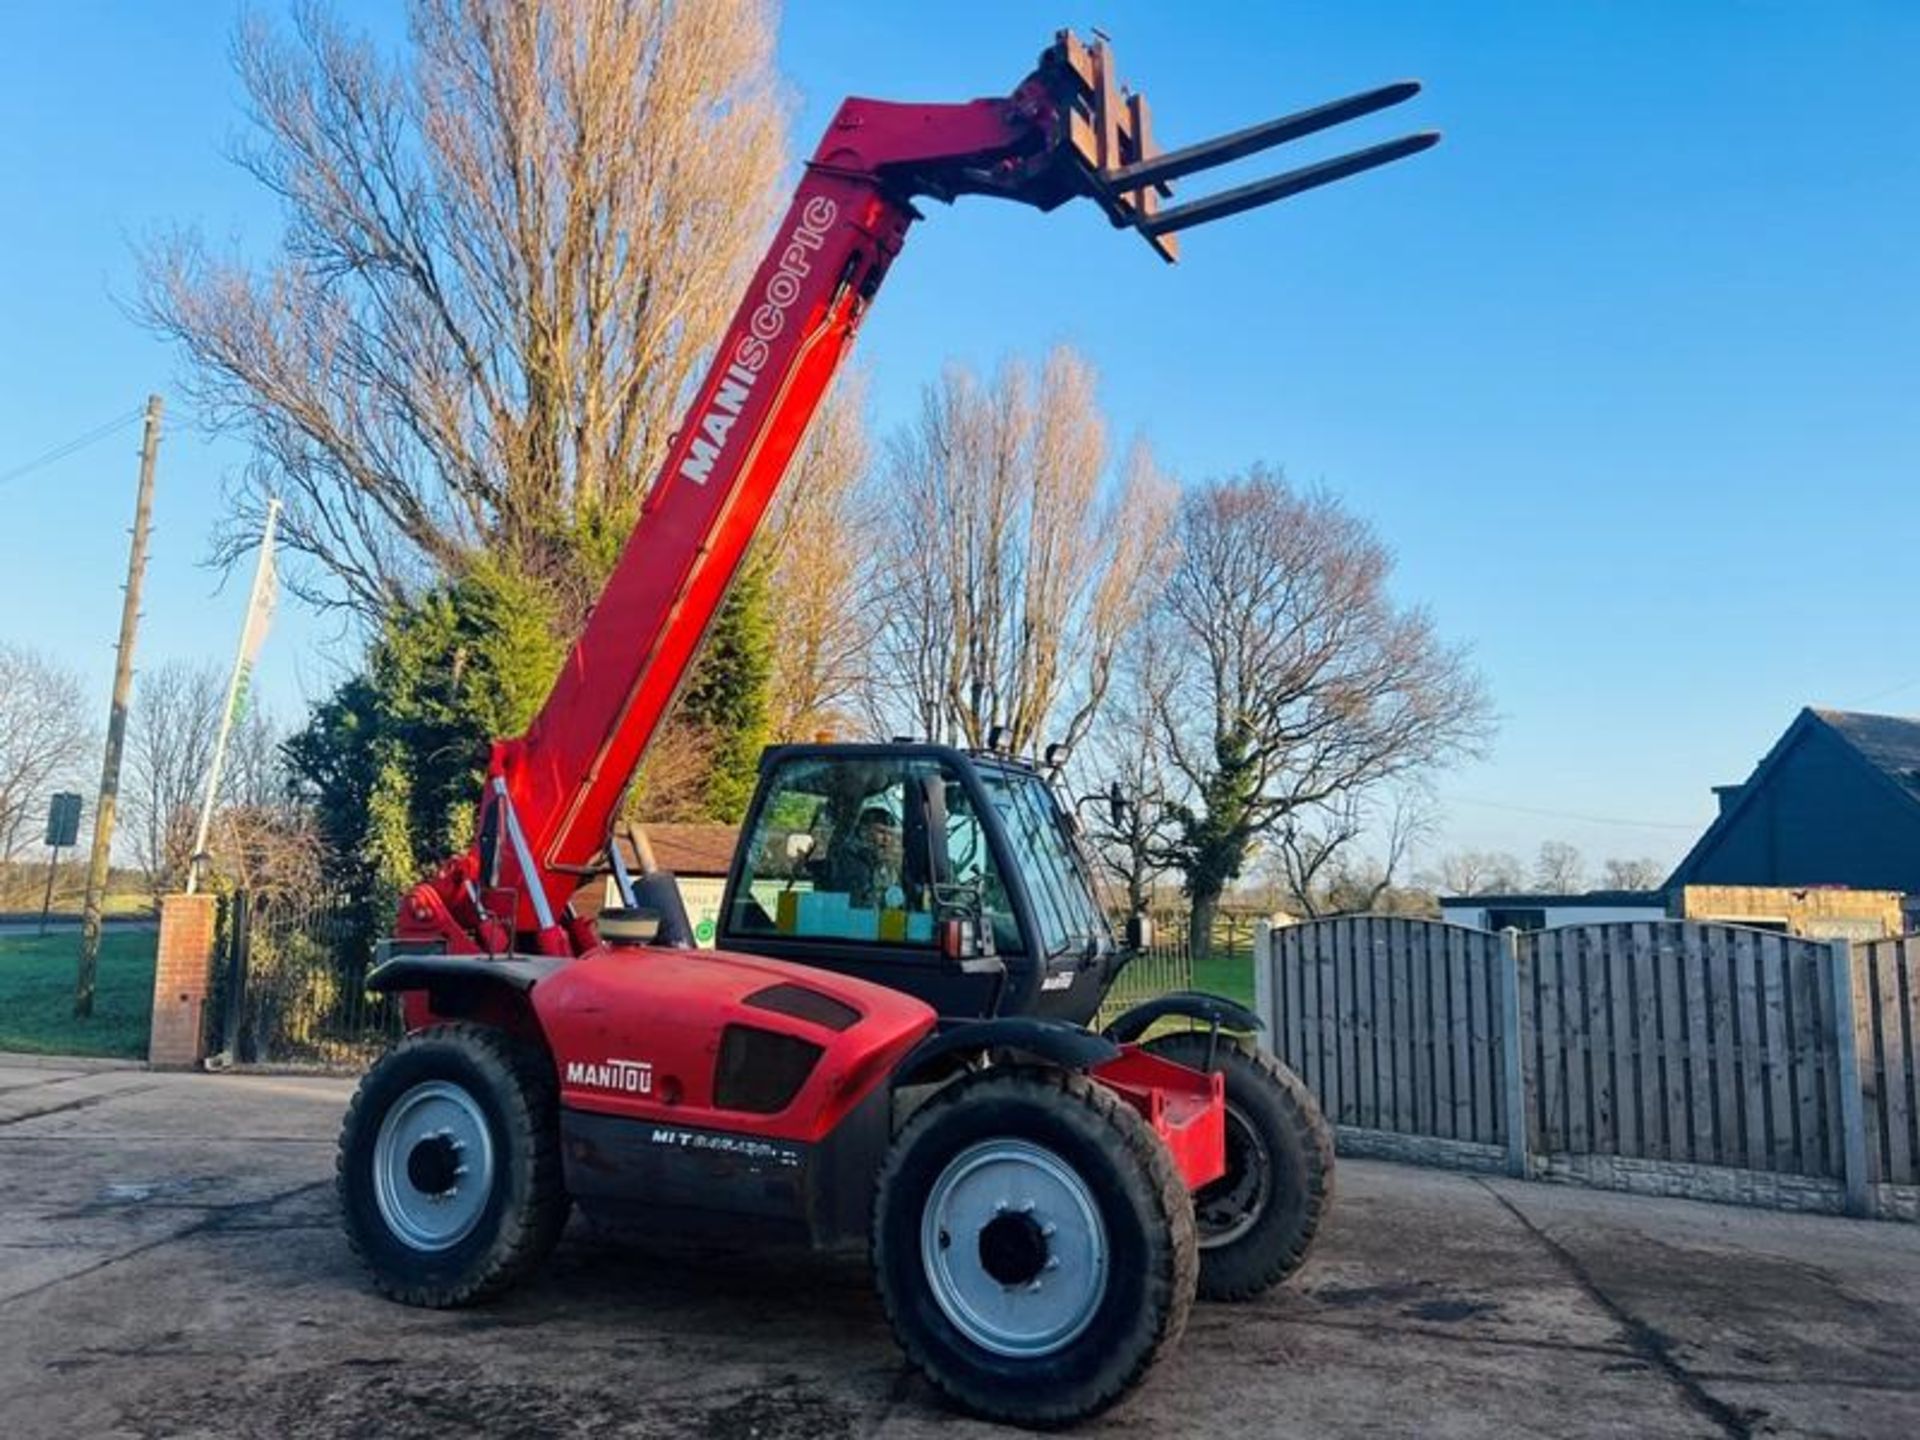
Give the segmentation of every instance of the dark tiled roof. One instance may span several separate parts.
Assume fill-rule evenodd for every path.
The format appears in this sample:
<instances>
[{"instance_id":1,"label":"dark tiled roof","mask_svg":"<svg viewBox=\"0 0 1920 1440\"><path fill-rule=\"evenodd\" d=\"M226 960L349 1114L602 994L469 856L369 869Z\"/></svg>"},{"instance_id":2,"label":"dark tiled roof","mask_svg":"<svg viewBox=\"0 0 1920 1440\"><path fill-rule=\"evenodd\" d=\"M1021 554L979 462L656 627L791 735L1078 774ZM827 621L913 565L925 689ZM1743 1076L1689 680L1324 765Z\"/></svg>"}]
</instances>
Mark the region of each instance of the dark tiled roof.
<instances>
[{"instance_id":1,"label":"dark tiled roof","mask_svg":"<svg viewBox=\"0 0 1920 1440\"><path fill-rule=\"evenodd\" d=\"M1812 712L1871 764L1910 793L1920 798L1920 720L1900 717L1821 709Z\"/></svg>"}]
</instances>

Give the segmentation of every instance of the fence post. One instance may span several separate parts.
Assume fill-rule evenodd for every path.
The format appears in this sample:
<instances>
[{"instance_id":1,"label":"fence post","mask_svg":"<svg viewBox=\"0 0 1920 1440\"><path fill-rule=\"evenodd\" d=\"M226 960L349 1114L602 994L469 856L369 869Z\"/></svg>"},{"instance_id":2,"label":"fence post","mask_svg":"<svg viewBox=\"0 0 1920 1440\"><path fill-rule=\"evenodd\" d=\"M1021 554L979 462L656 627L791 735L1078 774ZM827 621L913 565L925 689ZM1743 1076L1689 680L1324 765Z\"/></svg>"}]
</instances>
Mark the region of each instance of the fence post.
<instances>
[{"instance_id":1,"label":"fence post","mask_svg":"<svg viewBox=\"0 0 1920 1440\"><path fill-rule=\"evenodd\" d=\"M210 894L162 896L159 933L157 938L148 1060L154 1068L185 1068L197 1065L205 1053L204 1017L217 936L216 898Z\"/></svg>"},{"instance_id":2,"label":"fence post","mask_svg":"<svg viewBox=\"0 0 1920 1440\"><path fill-rule=\"evenodd\" d=\"M1836 1043L1846 1213L1857 1216L1868 1215L1868 1175L1865 1126L1865 1099L1857 1040L1857 997L1853 982L1852 945L1847 939L1837 937L1828 944L1835 1002L1834 1019Z\"/></svg>"},{"instance_id":3,"label":"fence post","mask_svg":"<svg viewBox=\"0 0 1920 1440\"><path fill-rule=\"evenodd\" d=\"M1278 1017L1276 1012L1272 970L1272 924L1265 918L1255 921L1253 944L1255 1011L1266 1027L1268 1049L1278 1055Z\"/></svg>"},{"instance_id":4,"label":"fence post","mask_svg":"<svg viewBox=\"0 0 1920 1440\"><path fill-rule=\"evenodd\" d=\"M1526 1062L1529 1047L1523 1043L1519 932L1511 927L1500 931L1500 978L1502 1005L1503 1094L1506 1135L1507 1172L1523 1179L1529 1174Z\"/></svg>"},{"instance_id":5,"label":"fence post","mask_svg":"<svg viewBox=\"0 0 1920 1440\"><path fill-rule=\"evenodd\" d=\"M231 907L223 1019L220 1051L206 1062L209 1069L225 1068L239 1062L251 945L251 895L244 888L233 892L229 901Z\"/></svg>"}]
</instances>

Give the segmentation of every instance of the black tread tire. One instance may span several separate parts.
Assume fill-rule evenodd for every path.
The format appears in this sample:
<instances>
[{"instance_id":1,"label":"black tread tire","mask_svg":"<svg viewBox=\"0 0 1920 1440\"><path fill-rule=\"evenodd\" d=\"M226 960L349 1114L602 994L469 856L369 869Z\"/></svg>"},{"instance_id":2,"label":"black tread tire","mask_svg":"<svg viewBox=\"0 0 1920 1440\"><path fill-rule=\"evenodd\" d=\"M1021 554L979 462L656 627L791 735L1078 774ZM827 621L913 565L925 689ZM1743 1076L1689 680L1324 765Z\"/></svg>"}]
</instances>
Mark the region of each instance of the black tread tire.
<instances>
[{"instance_id":1,"label":"black tread tire","mask_svg":"<svg viewBox=\"0 0 1920 1440\"><path fill-rule=\"evenodd\" d=\"M1253 1298L1295 1275L1305 1263L1334 1197L1335 1154L1333 1136L1313 1096L1299 1077L1269 1052L1224 1035L1215 1042L1208 1031L1180 1031L1152 1038L1142 1047L1160 1057L1197 1069L1207 1069L1209 1048L1214 1049L1212 1068L1224 1074L1227 1101L1265 1142L1279 1183L1263 1214L1246 1233L1228 1243L1200 1249L1199 1295L1205 1300L1234 1302Z\"/></svg>"},{"instance_id":2,"label":"black tread tire","mask_svg":"<svg viewBox=\"0 0 1920 1440\"><path fill-rule=\"evenodd\" d=\"M452 1308L484 1301L523 1279L549 1255L567 1222L570 1204L564 1185L558 1137L557 1087L547 1053L489 1025L447 1024L411 1034L383 1056L361 1081L343 1122L336 1167L337 1192L348 1242L382 1293L401 1303L432 1308ZM447 1250L426 1254L394 1237L381 1217L372 1182L373 1150L387 1107L415 1085L433 1079L454 1080L476 1098L486 1115L498 1159L494 1193L475 1230Z\"/></svg>"},{"instance_id":3,"label":"black tread tire","mask_svg":"<svg viewBox=\"0 0 1920 1440\"><path fill-rule=\"evenodd\" d=\"M1012 1066L956 1081L922 1107L897 1137L876 1183L872 1263L889 1322L910 1362L951 1402L979 1418L1037 1428L1066 1426L1108 1408L1137 1385L1184 1330L1195 1294L1198 1260L1191 1203L1171 1155L1146 1122L1113 1092L1076 1073ZM974 1344L948 1321L931 1295L922 1265L919 1231L928 1191L952 1157L974 1142L999 1135L1042 1143L1083 1175L1101 1208L1110 1250L1108 1290L1086 1330L1064 1349L1036 1360L997 1356Z\"/></svg>"}]
</instances>

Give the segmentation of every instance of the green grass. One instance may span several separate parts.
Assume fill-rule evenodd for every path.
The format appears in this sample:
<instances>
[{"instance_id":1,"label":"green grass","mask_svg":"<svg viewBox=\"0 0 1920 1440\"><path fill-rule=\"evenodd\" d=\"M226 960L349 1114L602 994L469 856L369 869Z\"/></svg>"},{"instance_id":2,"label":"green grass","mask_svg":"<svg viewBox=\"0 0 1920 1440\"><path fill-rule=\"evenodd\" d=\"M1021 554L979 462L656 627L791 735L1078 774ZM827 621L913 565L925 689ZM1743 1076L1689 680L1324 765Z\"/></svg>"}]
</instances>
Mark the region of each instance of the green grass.
<instances>
[{"instance_id":1,"label":"green grass","mask_svg":"<svg viewBox=\"0 0 1920 1440\"><path fill-rule=\"evenodd\" d=\"M83 1021L72 1016L79 934L72 929L45 936L0 936L0 1051L144 1059L148 1047L156 939L154 931L109 930L102 937L93 1017Z\"/></svg>"},{"instance_id":2,"label":"green grass","mask_svg":"<svg viewBox=\"0 0 1920 1440\"><path fill-rule=\"evenodd\" d=\"M1194 960L1193 966L1193 989L1218 995L1251 1007L1255 1004L1252 959L1246 955L1216 954Z\"/></svg>"}]
</instances>

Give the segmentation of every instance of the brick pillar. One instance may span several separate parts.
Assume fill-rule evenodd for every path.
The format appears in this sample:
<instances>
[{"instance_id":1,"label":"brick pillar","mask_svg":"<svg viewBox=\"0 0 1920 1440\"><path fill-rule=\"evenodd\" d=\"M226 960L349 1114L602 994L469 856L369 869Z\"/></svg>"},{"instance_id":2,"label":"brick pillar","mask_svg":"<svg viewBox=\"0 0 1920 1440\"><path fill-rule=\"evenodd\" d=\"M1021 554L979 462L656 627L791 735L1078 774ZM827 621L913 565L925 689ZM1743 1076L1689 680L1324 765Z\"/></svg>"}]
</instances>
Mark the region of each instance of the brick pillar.
<instances>
[{"instance_id":1,"label":"brick pillar","mask_svg":"<svg viewBox=\"0 0 1920 1440\"><path fill-rule=\"evenodd\" d=\"M210 989L217 930L217 899L207 894L171 894L162 898L156 962L148 1063L159 1068L195 1067L205 1056L203 1013Z\"/></svg>"}]
</instances>

